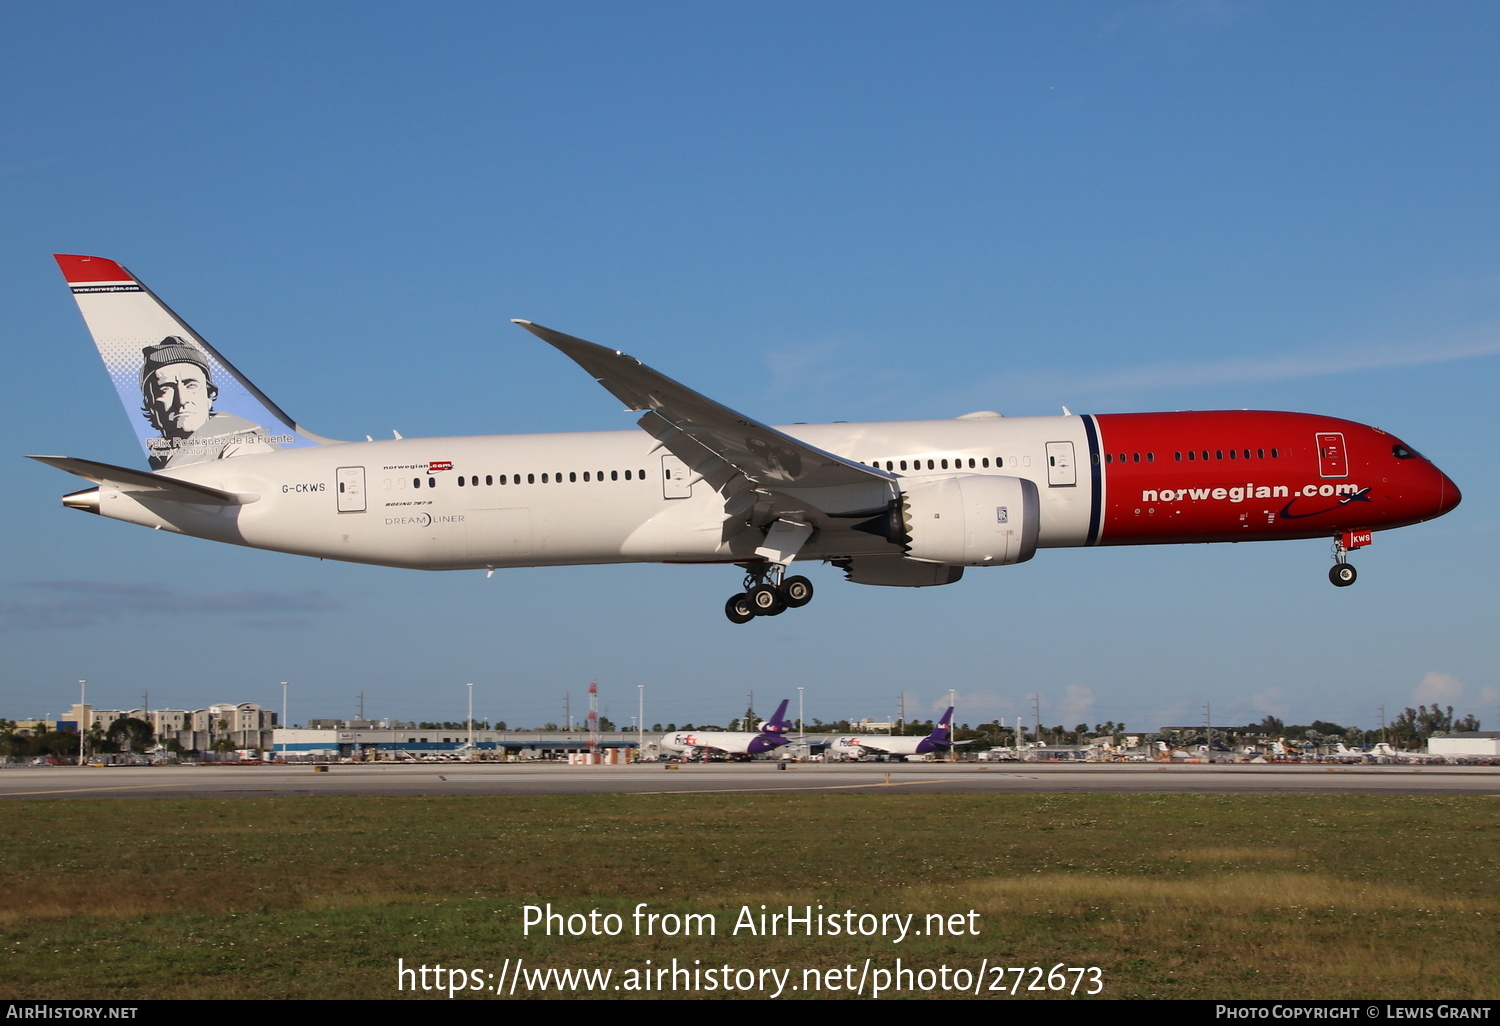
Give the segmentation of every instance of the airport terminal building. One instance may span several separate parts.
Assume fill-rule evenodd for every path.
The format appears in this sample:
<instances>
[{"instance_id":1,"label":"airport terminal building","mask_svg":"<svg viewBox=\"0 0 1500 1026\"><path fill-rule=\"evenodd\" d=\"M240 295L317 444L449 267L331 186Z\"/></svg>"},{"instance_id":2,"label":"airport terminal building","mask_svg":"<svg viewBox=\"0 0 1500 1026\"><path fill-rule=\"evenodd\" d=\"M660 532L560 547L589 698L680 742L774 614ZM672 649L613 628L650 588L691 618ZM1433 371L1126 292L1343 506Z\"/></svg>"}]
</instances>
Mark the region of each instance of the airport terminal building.
<instances>
[{"instance_id":1,"label":"airport terminal building","mask_svg":"<svg viewBox=\"0 0 1500 1026\"><path fill-rule=\"evenodd\" d=\"M274 730L268 750L277 761L320 761L350 759L365 761L440 761L470 758L505 760L564 759L573 754L596 751L608 761L633 759L640 739L636 732L601 732L593 745L587 732L502 731L474 729L472 736L466 728L412 728L394 729L375 723L355 723L337 727L317 727Z\"/></svg>"}]
</instances>

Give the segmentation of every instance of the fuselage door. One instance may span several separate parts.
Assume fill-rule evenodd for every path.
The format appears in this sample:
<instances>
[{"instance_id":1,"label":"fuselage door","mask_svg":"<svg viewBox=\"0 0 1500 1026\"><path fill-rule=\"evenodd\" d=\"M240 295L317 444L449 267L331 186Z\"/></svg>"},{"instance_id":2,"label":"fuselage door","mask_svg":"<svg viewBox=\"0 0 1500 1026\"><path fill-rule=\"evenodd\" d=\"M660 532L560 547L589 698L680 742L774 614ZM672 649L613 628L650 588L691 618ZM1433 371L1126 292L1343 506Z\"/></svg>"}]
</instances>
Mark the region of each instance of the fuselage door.
<instances>
[{"instance_id":1,"label":"fuselage door","mask_svg":"<svg viewBox=\"0 0 1500 1026\"><path fill-rule=\"evenodd\" d=\"M688 466L675 455L666 454L661 457L663 480L663 494L665 499L689 498L691 494L691 485Z\"/></svg>"},{"instance_id":2,"label":"fuselage door","mask_svg":"<svg viewBox=\"0 0 1500 1026\"><path fill-rule=\"evenodd\" d=\"M1328 432L1316 434L1316 443L1318 451L1320 475L1325 478L1346 478L1349 474L1343 433Z\"/></svg>"},{"instance_id":3,"label":"fuselage door","mask_svg":"<svg viewBox=\"0 0 1500 1026\"><path fill-rule=\"evenodd\" d=\"M1046 451L1048 463L1048 482L1050 487L1067 487L1076 486L1077 481L1074 459L1074 444L1070 441L1046 442Z\"/></svg>"},{"instance_id":4,"label":"fuselage door","mask_svg":"<svg viewBox=\"0 0 1500 1026\"><path fill-rule=\"evenodd\" d=\"M361 467L339 467L337 471L337 508L340 513L366 511L365 478L365 469Z\"/></svg>"}]
</instances>

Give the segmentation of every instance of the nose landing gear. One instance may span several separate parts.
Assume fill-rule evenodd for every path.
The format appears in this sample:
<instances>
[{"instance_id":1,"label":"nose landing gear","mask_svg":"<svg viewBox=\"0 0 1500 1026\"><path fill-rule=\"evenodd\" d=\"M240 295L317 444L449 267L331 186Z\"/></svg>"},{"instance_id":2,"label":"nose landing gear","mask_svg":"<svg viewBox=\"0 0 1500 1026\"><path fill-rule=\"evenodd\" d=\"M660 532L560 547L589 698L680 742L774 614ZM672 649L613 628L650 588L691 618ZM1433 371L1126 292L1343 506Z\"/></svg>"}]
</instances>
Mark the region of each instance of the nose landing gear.
<instances>
[{"instance_id":1,"label":"nose landing gear","mask_svg":"<svg viewBox=\"0 0 1500 1026\"><path fill-rule=\"evenodd\" d=\"M1349 549L1360 548L1372 543L1372 531L1346 531L1336 538L1333 545L1334 566L1330 568L1329 577L1332 584L1337 587L1346 587L1352 585L1357 578L1357 572L1354 566L1346 562Z\"/></svg>"}]
</instances>

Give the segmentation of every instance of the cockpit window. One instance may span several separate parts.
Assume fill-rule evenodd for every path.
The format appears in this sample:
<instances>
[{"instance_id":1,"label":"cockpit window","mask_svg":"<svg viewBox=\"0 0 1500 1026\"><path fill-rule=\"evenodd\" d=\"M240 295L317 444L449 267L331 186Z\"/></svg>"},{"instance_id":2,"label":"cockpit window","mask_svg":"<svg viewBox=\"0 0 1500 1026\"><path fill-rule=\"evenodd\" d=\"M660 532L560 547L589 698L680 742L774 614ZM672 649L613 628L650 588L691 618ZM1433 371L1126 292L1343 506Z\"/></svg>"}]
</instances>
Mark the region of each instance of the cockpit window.
<instances>
[{"instance_id":1,"label":"cockpit window","mask_svg":"<svg viewBox=\"0 0 1500 1026\"><path fill-rule=\"evenodd\" d=\"M1421 455L1403 444L1397 443L1392 447L1393 455L1399 459L1409 459L1417 457Z\"/></svg>"}]
</instances>

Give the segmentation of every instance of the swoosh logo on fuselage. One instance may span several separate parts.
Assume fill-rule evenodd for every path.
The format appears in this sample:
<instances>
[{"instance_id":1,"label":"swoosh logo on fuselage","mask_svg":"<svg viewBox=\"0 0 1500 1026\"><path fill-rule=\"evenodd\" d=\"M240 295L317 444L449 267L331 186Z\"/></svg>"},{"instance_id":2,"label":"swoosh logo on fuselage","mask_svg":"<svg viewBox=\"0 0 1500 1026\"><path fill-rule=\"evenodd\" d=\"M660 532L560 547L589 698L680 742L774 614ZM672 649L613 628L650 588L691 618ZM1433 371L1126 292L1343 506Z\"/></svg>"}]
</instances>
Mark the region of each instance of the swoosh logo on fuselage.
<instances>
[{"instance_id":1,"label":"swoosh logo on fuselage","mask_svg":"<svg viewBox=\"0 0 1500 1026\"><path fill-rule=\"evenodd\" d=\"M1369 495L1370 487L1365 487L1354 493L1342 497L1334 504L1311 512L1297 513L1292 512L1292 508L1298 500L1294 498L1284 506L1279 515L1281 519L1298 519L1312 517L1335 511L1342 508L1350 502L1373 502Z\"/></svg>"}]
</instances>

